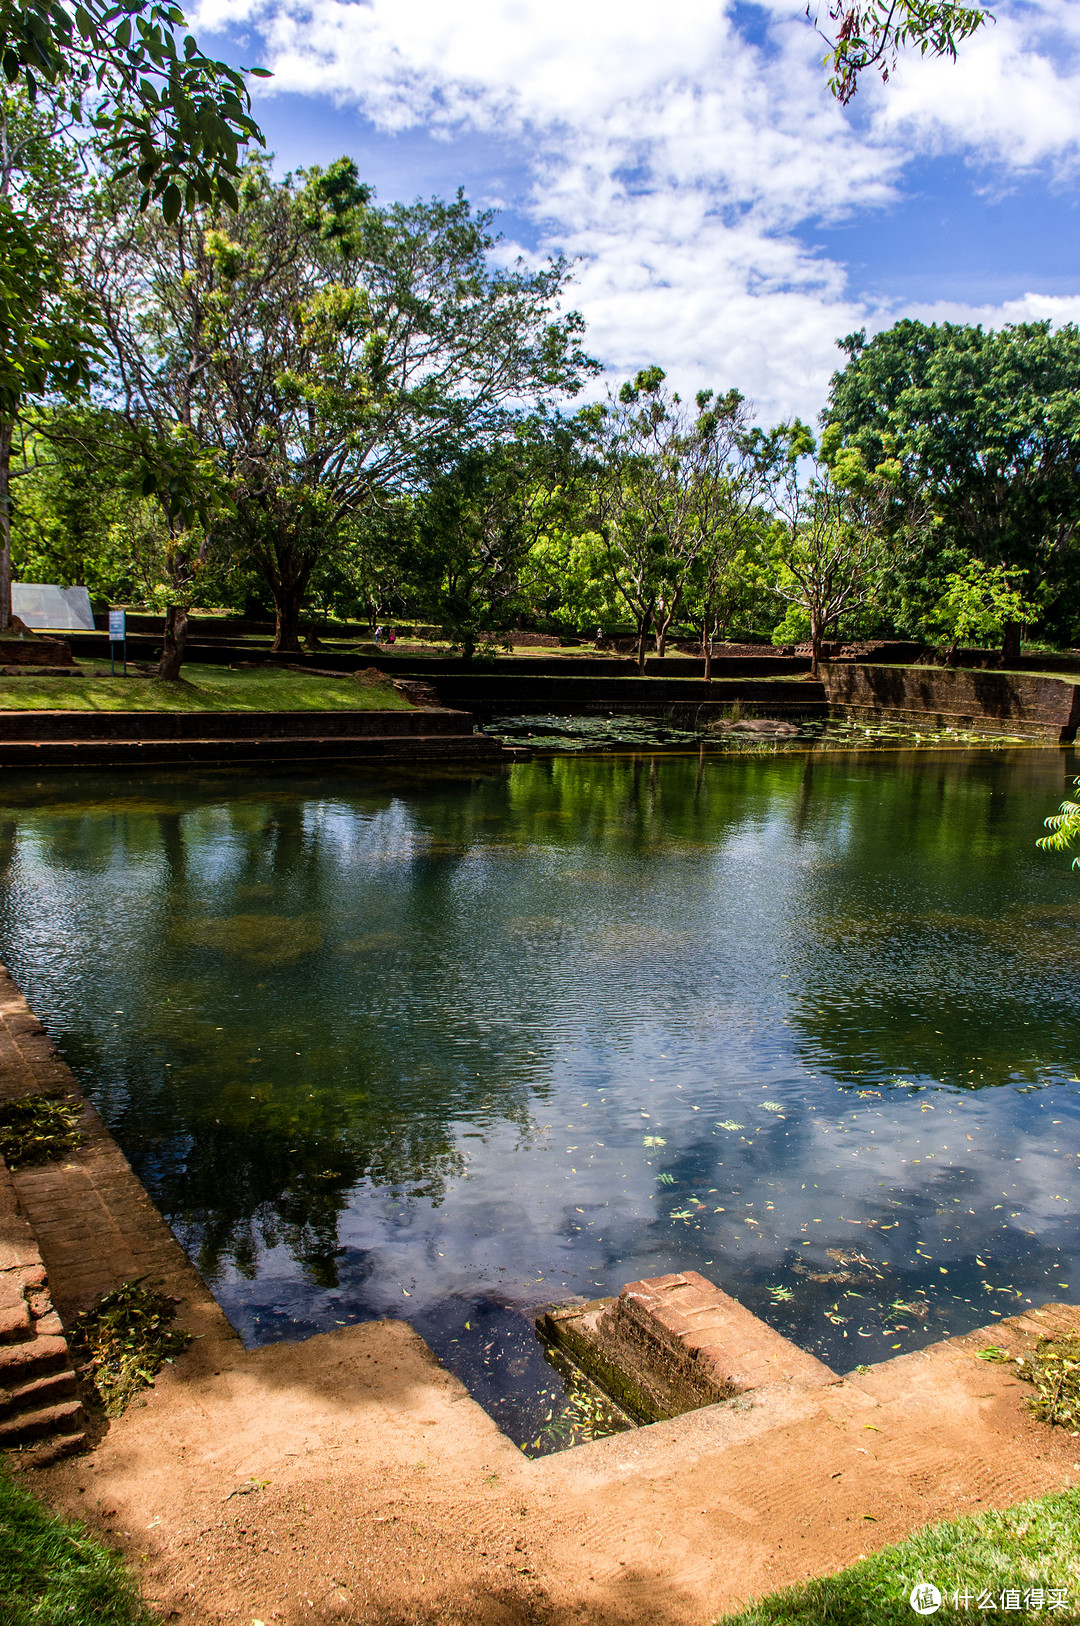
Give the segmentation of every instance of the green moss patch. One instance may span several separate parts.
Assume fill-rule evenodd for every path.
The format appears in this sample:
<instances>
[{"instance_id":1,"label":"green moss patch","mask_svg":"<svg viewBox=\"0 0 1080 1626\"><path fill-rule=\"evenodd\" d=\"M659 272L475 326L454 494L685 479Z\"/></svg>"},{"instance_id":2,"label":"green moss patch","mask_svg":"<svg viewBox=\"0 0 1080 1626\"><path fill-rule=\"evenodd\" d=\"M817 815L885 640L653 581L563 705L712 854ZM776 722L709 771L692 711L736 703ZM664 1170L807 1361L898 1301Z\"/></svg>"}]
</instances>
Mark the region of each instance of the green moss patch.
<instances>
[{"instance_id":1,"label":"green moss patch","mask_svg":"<svg viewBox=\"0 0 1080 1626\"><path fill-rule=\"evenodd\" d=\"M36 1094L0 1103L0 1154L10 1170L56 1160L83 1141L84 1137L78 1128L83 1104L71 1099L44 1094Z\"/></svg>"},{"instance_id":2,"label":"green moss patch","mask_svg":"<svg viewBox=\"0 0 1080 1626\"><path fill-rule=\"evenodd\" d=\"M0 1621L5 1626L152 1626L154 1617L141 1601L137 1586L119 1557L92 1538L80 1524L53 1515L33 1496L0 1470Z\"/></svg>"},{"instance_id":3,"label":"green moss patch","mask_svg":"<svg viewBox=\"0 0 1080 1626\"><path fill-rule=\"evenodd\" d=\"M179 1301L147 1288L138 1279L104 1295L69 1327L69 1345L85 1380L92 1386L107 1416L119 1416L138 1392L152 1384L160 1369L188 1348L194 1335L173 1326Z\"/></svg>"},{"instance_id":4,"label":"green moss patch","mask_svg":"<svg viewBox=\"0 0 1080 1626\"><path fill-rule=\"evenodd\" d=\"M921 1619L910 1602L913 1589L922 1583L935 1587L941 1595L941 1606L927 1617L937 1622L976 1623L1046 1619L1067 1626L1080 1622L1080 1491L1072 1490L1025 1502L1002 1512L989 1512L922 1528L901 1543L890 1546L833 1575L820 1577L763 1597L737 1613L724 1616L715 1626L896 1626Z\"/></svg>"}]
</instances>

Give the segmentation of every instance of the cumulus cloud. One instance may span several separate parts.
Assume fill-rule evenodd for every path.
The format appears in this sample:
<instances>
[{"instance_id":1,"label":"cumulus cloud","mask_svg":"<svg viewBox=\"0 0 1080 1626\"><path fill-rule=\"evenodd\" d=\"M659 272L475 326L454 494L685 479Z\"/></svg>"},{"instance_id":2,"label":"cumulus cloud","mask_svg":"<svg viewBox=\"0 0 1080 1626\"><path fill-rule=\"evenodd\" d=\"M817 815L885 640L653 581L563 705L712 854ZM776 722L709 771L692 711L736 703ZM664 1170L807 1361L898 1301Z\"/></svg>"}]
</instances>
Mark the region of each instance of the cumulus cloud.
<instances>
[{"instance_id":1,"label":"cumulus cloud","mask_svg":"<svg viewBox=\"0 0 1080 1626\"><path fill-rule=\"evenodd\" d=\"M663 9L639 0L482 0L455 8L430 0L204 0L197 19L204 29L256 31L275 79L268 93L295 91L354 106L384 132L425 129L438 139L478 131L517 146L523 179L517 212L533 217L543 246L580 259L574 299L588 317L593 350L618 374L658 359L683 386L739 384L768 416L818 410L837 359L835 339L858 325L880 326L901 312L868 309L849 295L844 265L808 251L796 233L809 223L834 222L885 206L902 194L904 168L913 154L960 150L1010 176L1049 163L1065 176L1080 150L1080 8L1061 0L1003 7L997 23L966 44L957 65L908 60L885 92L867 84L854 118L842 113L825 90L820 44L789 0L760 8L756 40L739 31L730 8L703 0ZM1017 311L1071 318L1080 313L1080 300L1042 299L1036 291L1015 304ZM975 320L1017 319L1000 308L983 310ZM949 317L965 321L975 313L950 305Z\"/></svg>"}]
</instances>

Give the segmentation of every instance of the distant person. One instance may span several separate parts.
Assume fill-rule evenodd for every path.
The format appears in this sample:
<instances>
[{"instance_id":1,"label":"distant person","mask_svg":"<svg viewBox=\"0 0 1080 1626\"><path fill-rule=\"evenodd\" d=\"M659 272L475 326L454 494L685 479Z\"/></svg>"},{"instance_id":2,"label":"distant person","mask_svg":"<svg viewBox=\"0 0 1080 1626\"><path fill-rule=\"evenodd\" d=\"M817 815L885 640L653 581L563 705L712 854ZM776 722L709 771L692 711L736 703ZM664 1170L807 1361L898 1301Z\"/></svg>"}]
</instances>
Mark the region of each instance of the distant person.
<instances>
[{"instance_id":1,"label":"distant person","mask_svg":"<svg viewBox=\"0 0 1080 1626\"><path fill-rule=\"evenodd\" d=\"M375 642L378 647L382 639L384 628L380 625L375 627Z\"/></svg>"},{"instance_id":2,"label":"distant person","mask_svg":"<svg viewBox=\"0 0 1080 1626\"><path fill-rule=\"evenodd\" d=\"M387 642L392 645L396 642L396 632L392 627L387 634Z\"/></svg>"}]
</instances>

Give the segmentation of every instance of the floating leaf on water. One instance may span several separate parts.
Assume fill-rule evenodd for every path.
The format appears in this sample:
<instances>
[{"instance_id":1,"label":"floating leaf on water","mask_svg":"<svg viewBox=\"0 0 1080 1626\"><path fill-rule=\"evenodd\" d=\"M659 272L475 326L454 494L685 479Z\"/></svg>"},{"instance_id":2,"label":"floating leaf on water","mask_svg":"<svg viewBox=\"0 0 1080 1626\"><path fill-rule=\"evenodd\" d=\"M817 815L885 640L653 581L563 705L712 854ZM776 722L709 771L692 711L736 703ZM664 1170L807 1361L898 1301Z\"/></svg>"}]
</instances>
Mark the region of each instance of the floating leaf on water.
<instances>
[{"instance_id":1,"label":"floating leaf on water","mask_svg":"<svg viewBox=\"0 0 1080 1626\"><path fill-rule=\"evenodd\" d=\"M744 1128L745 1126L732 1120L726 1120L717 1123L716 1127L723 1129L729 1132L735 1132Z\"/></svg>"},{"instance_id":2,"label":"floating leaf on water","mask_svg":"<svg viewBox=\"0 0 1080 1626\"><path fill-rule=\"evenodd\" d=\"M657 1136L646 1136L643 1141L643 1146L654 1148L666 1146L667 1142L665 1138Z\"/></svg>"},{"instance_id":3,"label":"floating leaf on water","mask_svg":"<svg viewBox=\"0 0 1080 1626\"><path fill-rule=\"evenodd\" d=\"M772 1112L781 1112L784 1104L770 1101L764 1101L758 1104L765 1110Z\"/></svg>"}]
</instances>

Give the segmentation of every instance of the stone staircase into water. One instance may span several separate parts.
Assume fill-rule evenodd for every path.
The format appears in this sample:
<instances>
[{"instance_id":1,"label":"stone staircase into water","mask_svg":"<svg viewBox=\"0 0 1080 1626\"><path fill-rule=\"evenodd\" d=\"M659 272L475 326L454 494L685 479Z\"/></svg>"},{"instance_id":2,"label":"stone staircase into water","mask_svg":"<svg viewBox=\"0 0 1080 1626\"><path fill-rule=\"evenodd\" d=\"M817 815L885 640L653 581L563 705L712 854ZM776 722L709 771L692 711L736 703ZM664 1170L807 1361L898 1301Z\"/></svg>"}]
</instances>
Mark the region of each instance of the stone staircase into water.
<instances>
[{"instance_id":1,"label":"stone staircase into water","mask_svg":"<svg viewBox=\"0 0 1080 1626\"><path fill-rule=\"evenodd\" d=\"M9 1170L0 1158L0 1451L33 1448L36 1460L69 1454L83 1448L85 1418L61 1320L52 1305L46 1272L38 1247L18 1199Z\"/></svg>"}]
</instances>

